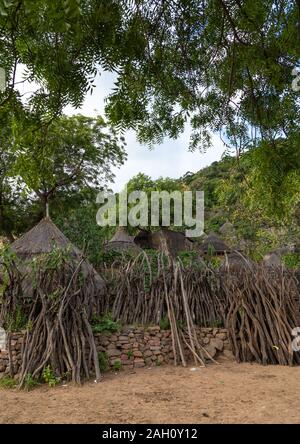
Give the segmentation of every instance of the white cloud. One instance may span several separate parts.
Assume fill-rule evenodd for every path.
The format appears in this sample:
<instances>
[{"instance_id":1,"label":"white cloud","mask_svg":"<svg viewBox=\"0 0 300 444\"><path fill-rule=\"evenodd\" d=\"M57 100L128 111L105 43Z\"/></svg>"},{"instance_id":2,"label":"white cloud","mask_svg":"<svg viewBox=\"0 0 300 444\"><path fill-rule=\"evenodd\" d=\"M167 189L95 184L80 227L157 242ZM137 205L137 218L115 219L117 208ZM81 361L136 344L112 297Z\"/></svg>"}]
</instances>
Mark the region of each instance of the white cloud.
<instances>
[{"instance_id":1,"label":"white cloud","mask_svg":"<svg viewBox=\"0 0 300 444\"><path fill-rule=\"evenodd\" d=\"M192 153L188 151L189 140L191 129L187 126L185 132L176 140L166 138L162 144L157 146L152 150L138 143L134 131L127 131L125 135L127 145L128 161L119 169L115 169L114 172L116 176L115 183L109 185L116 192L121 190L131 177L141 172L144 173L155 179L161 176L174 178L178 178L188 171L195 172L204 167L221 158L224 151L223 144L218 136L213 136L213 146L205 153L201 153L197 151ZM80 109L76 109L68 105L63 111L68 115L81 114L89 116L104 115L105 99L109 94L113 87L116 79L116 75L103 71L97 75L95 82L96 87L94 87L92 96L88 93ZM33 83L26 82L19 85L19 89L21 93L27 95L29 91L34 91L38 87ZM18 81L22 80L22 76L24 67L20 66L18 73Z\"/></svg>"},{"instance_id":2,"label":"white cloud","mask_svg":"<svg viewBox=\"0 0 300 444\"><path fill-rule=\"evenodd\" d=\"M213 146L209 151L203 154L196 152L188 152L189 128L176 140L166 139L163 144L150 151L147 147L141 145L137 142L133 132L127 133L127 144L128 160L120 169L114 171L116 175L115 183L111 186L114 191L120 191L131 177L141 172L150 176L155 179L161 176L174 178L178 178L183 175L188 171L195 172L204 167L221 158L224 151L223 145L218 137L213 137Z\"/></svg>"},{"instance_id":3,"label":"white cloud","mask_svg":"<svg viewBox=\"0 0 300 444\"><path fill-rule=\"evenodd\" d=\"M155 179L161 176L174 178L178 178L188 171L195 172L204 167L221 158L224 151L224 147L218 135L213 137L213 147L205 153L195 152L192 153L188 151L189 139L191 130L188 126L185 131L177 140L167 139L161 145L157 145L154 150L149 150L149 148L138 143L134 131L127 131L125 135L127 145L128 161L119 169L115 169L115 183L110 185L113 190L117 192L121 190L128 181L133 176L141 172L146 174ZM80 110L76 110L71 107L67 107L65 111L68 114L80 113L92 116L98 114L104 115L105 99L109 94L114 84L116 77L110 73L102 72L96 79L93 94L87 96Z\"/></svg>"}]
</instances>

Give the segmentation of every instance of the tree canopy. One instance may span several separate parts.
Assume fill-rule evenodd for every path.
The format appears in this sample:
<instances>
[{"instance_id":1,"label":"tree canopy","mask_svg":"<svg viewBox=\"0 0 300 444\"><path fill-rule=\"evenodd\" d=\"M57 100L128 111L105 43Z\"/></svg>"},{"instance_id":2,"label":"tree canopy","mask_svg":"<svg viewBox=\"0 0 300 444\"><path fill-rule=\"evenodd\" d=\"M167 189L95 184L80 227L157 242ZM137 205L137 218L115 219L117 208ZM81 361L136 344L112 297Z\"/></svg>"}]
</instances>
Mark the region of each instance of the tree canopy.
<instances>
[{"instance_id":1,"label":"tree canopy","mask_svg":"<svg viewBox=\"0 0 300 444\"><path fill-rule=\"evenodd\" d=\"M175 138L189 118L192 126L191 148L206 146L212 131L223 132L225 142L241 149L259 139L274 141L280 136L288 137L299 130L299 96L292 88L292 70L298 64L300 47L299 2L280 0L215 0L171 2L146 0L133 3L129 11L140 19L140 31L148 43L138 62L129 61L122 69L115 92L111 95L107 110L114 123L122 122L126 127L136 123L141 141L160 140L165 133Z\"/></svg>"},{"instance_id":2,"label":"tree canopy","mask_svg":"<svg viewBox=\"0 0 300 444\"><path fill-rule=\"evenodd\" d=\"M113 69L117 64L121 49L125 53L128 46L121 25L121 11L117 2L106 0L99 1L91 0L0 0L0 66L5 70L7 79L5 91L1 94L0 103L1 109L8 101L12 106L15 99L19 97L17 90L17 71L21 64L24 68L24 79L35 82L38 86L37 90L30 94L27 102L34 111L49 117L59 114L67 103L79 107L85 95L92 87L98 63L106 69Z\"/></svg>"},{"instance_id":3,"label":"tree canopy","mask_svg":"<svg viewBox=\"0 0 300 444\"><path fill-rule=\"evenodd\" d=\"M41 127L34 131L27 131L25 135L21 135L15 148L18 152L16 161L14 165L15 170L30 189L35 191L38 196L45 201L49 200L58 190L63 188L65 192L75 192L84 187L99 189L105 183L112 181L113 175L111 168L122 164L126 158L123 137L119 139L113 130L107 128L105 122L101 117L91 118L79 115L71 117L64 116L54 121L48 128Z\"/></svg>"},{"instance_id":4,"label":"tree canopy","mask_svg":"<svg viewBox=\"0 0 300 444\"><path fill-rule=\"evenodd\" d=\"M46 115L59 113L68 102L76 107L80 106L86 92L92 89L97 70L102 69L117 72L118 78L107 106L107 112L112 122L123 128L136 128L142 141L160 141L165 134L175 138L189 118L194 129L191 139L191 147L206 147L211 131L223 131L227 142L243 148L254 139L274 140L279 136L294 134L299 126L299 96L292 88L292 69L299 64L300 37L299 2L282 0L193 0L175 1L153 0L0 0L0 66L5 69L7 76L7 87L0 97L0 111L7 102L14 104L18 99L16 74L19 64L25 66L25 78L38 83L38 89L30 97L29 102L33 110Z\"/></svg>"},{"instance_id":5,"label":"tree canopy","mask_svg":"<svg viewBox=\"0 0 300 444\"><path fill-rule=\"evenodd\" d=\"M45 213L45 204L51 201L51 212L55 214L60 210L67 214L68 208L74 208L87 200L95 201L97 192L113 180L114 175L111 168L121 166L126 158L124 139L116 134L114 130L107 126L102 117L92 118L77 115L72 117L63 116L54 120L51 124L46 127L28 119L26 123L27 127L24 132L15 132L12 141L7 133L7 139L2 140L4 148L1 154L0 199L0 214L2 218L2 230L7 231L7 225L11 224L10 231L16 230L16 223L11 220L17 206L22 209L21 201L23 201L29 214L36 213L39 217ZM19 199L13 199L17 194Z\"/></svg>"},{"instance_id":6,"label":"tree canopy","mask_svg":"<svg viewBox=\"0 0 300 444\"><path fill-rule=\"evenodd\" d=\"M115 86L107 101L106 112L110 122L117 130L136 129L140 141L148 143L161 142L164 136L176 138L188 122L192 126L190 149L207 149L212 133L219 133L227 146L236 150L238 160L243 151L253 152L246 160L251 166L245 183L242 175L238 174L243 188L247 184L247 196L251 202L265 200L273 213L289 215L289 202L298 200L296 189L299 182L299 92L292 87L294 68L299 67L300 33L300 2L295 0L84 0L0 0L0 67L6 74L5 89L0 91L1 155L2 190L6 190L4 201L11 202L15 193L21 198L19 191L10 184L6 171L13 165L15 175L21 177L36 192L53 194L57 183L68 181L69 192L73 183L96 181L95 165L100 163L103 151L93 151L90 139L80 126L84 118L71 121L58 120L67 104L79 108L86 94L94 90L94 80L97 73L106 70L117 74ZM104 151L109 164L120 163L122 155L117 149L116 135L112 135ZM77 169L80 156L74 156L74 152L82 143L87 144L86 150L87 160L74 181L68 179ZM22 96L18 84L20 71L24 72L22 81L33 82L34 90ZM85 121L97 143L95 123ZM73 123L77 129L73 136L70 131ZM210 192L212 199L214 187L210 181Z\"/></svg>"}]
</instances>

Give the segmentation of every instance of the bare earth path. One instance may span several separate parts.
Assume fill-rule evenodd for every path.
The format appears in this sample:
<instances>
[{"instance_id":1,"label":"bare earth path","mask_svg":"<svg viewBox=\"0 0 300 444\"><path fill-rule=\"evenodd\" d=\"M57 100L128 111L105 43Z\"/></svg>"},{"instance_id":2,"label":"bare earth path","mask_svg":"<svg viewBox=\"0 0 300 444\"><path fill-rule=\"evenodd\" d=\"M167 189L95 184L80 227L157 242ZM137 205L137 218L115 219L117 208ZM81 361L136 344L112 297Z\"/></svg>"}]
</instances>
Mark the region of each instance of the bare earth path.
<instances>
[{"instance_id":1,"label":"bare earth path","mask_svg":"<svg viewBox=\"0 0 300 444\"><path fill-rule=\"evenodd\" d=\"M100 384L88 383L81 387L72 386L51 388L43 386L28 393L15 390L0 390L0 423L155 423L300 423L300 367L291 368L279 366L264 366L245 364L241 364L225 361L220 366L214 365L195 371L186 368L166 366L139 370L134 374L124 372L107 374Z\"/></svg>"}]
</instances>

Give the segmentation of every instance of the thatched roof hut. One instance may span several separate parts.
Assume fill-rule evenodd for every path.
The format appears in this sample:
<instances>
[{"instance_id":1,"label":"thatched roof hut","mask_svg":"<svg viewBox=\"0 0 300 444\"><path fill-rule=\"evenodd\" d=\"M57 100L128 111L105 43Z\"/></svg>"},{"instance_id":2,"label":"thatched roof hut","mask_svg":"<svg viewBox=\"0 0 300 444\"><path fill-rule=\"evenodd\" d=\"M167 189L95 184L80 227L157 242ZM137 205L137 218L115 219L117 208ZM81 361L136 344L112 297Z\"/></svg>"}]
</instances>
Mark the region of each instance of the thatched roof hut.
<instances>
[{"instance_id":1,"label":"thatched roof hut","mask_svg":"<svg viewBox=\"0 0 300 444\"><path fill-rule=\"evenodd\" d=\"M11 249L20 257L25 259L40 254L49 253L54 249L52 247L65 248L72 244L63 233L57 227L50 218L43 218L39 223L11 244ZM76 247L72 245L73 250L79 251Z\"/></svg>"},{"instance_id":2,"label":"thatched roof hut","mask_svg":"<svg viewBox=\"0 0 300 444\"><path fill-rule=\"evenodd\" d=\"M30 260L40 255L52 252L54 248L63 249L67 249L70 258L74 258L74 261L79 261L82 256L82 252L75 246L71 242L58 228L49 217L45 217L35 226L11 244L10 248L23 262L23 267L25 268ZM85 276L89 276L93 280L93 284L100 293L103 292L106 286L105 282L96 271L86 258L81 265L81 270Z\"/></svg>"},{"instance_id":3,"label":"thatched roof hut","mask_svg":"<svg viewBox=\"0 0 300 444\"><path fill-rule=\"evenodd\" d=\"M204 255L208 254L217 255L224 255L225 253L229 253L231 252L231 248L222 240L214 233L212 232L206 237L200 247L200 253Z\"/></svg>"},{"instance_id":4,"label":"thatched roof hut","mask_svg":"<svg viewBox=\"0 0 300 444\"><path fill-rule=\"evenodd\" d=\"M175 256L181 251L191 250L193 247L193 243L190 239L186 237L184 233L171 230L165 228L161 228L161 229L151 234L151 241L152 247L158 250L164 250L169 253L173 256Z\"/></svg>"},{"instance_id":5,"label":"thatched roof hut","mask_svg":"<svg viewBox=\"0 0 300 444\"><path fill-rule=\"evenodd\" d=\"M159 231L152 232L145 230L141 230L138 234L134 239L135 243L142 248L150 248L163 251L172 255L175 256L181 251L191 250L193 248L193 244L192 240L186 237L184 233L176 231L171 230L164 227L157 230Z\"/></svg>"},{"instance_id":6,"label":"thatched roof hut","mask_svg":"<svg viewBox=\"0 0 300 444\"><path fill-rule=\"evenodd\" d=\"M37 379L41 378L44 368L51 364L56 376L63 378L67 376L75 383L79 383L95 374L97 382L101 378L99 360L92 329L93 316L103 313L106 286L104 281L89 262L47 216L10 246L18 259L11 264L8 283L5 287L0 309L0 325L7 329L26 329L21 354L22 365L18 374L20 387L24 386L28 374ZM11 376L15 374L15 367L11 364ZM23 323L17 322L20 312Z\"/></svg>"},{"instance_id":7,"label":"thatched roof hut","mask_svg":"<svg viewBox=\"0 0 300 444\"><path fill-rule=\"evenodd\" d=\"M134 236L130 236L127 231L125 227L120 226L117 230L114 235L104 246L105 250L126 251L134 251L138 252L140 250L138 246L134 243Z\"/></svg>"}]
</instances>

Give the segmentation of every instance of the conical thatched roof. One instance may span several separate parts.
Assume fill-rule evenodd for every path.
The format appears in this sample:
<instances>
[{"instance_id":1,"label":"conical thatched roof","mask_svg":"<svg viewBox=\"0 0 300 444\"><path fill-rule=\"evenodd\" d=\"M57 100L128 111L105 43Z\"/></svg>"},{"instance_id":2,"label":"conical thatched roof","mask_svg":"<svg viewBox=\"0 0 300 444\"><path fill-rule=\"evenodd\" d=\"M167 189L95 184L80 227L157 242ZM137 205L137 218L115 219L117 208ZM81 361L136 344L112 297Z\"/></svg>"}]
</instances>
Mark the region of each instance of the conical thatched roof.
<instances>
[{"instance_id":1,"label":"conical thatched roof","mask_svg":"<svg viewBox=\"0 0 300 444\"><path fill-rule=\"evenodd\" d=\"M10 246L13 252L15 252L18 257L25 260L41 254L50 253L54 247L64 249L68 248L71 257L74 257L75 260L81 258L82 253L77 247L73 245L69 239L62 233L49 217L45 217L40 222L14 242ZM101 289L105 288L105 282L95 270L88 260L84 260L81 267L85 275L90 275L95 281L97 288Z\"/></svg>"},{"instance_id":2,"label":"conical thatched roof","mask_svg":"<svg viewBox=\"0 0 300 444\"><path fill-rule=\"evenodd\" d=\"M110 250L115 250L119 251L126 250L134 250L138 251L140 250L138 246L134 243L134 236L130 236L127 231L125 227L119 226L112 239L105 244L105 249Z\"/></svg>"},{"instance_id":3,"label":"conical thatched roof","mask_svg":"<svg viewBox=\"0 0 300 444\"><path fill-rule=\"evenodd\" d=\"M72 382L81 383L84 377L89 378L91 368L96 373L96 380L100 380L100 371L95 341L92 332L92 321L94 316L103 313L106 305L106 286L104 281L80 251L69 240L47 216L10 246L18 258L11 266L9 285L6 287L0 312L0 325L9 326L7 319L15 319L19 309L23 319L31 323L30 334L25 335L22 347L22 364L19 369L19 388L23 385L27 374L33 374L39 379L45 366L55 364L54 371L61 379L68 373Z\"/></svg>"},{"instance_id":4,"label":"conical thatched roof","mask_svg":"<svg viewBox=\"0 0 300 444\"><path fill-rule=\"evenodd\" d=\"M80 250L76 248L51 220L50 218L43 218L40 222L14 242L11 245L11 249L19 256L32 256L38 254L48 253L52 251L54 246L60 248L65 248L69 246L79 255Z\"/></svg>"},{"instance_id":5,"label":"conical thatched roof","mask_svg":"<svg viewBox=\"0 0 300 444\"><path fill-rule=\"evenodd\" d=\"M172 256L176 256L180 251L188 251L192 249L194 243L190 239L186 237L184 233L176 231L163 227L158 231L152 233L152 243L155 248L163 250L165 247Z\"/></svg>"},{"instance_id":6,"label":"conical thatched roof","mask_svg":"<svg viewBox=\"0 0 300 444\"><path fill-rule=\"evenodd\" d=\"M212 232L206 237L200 247L200 249L201 253L206 254L211 252L217 254L223 254L231 252L231 250L229 246L225 244L225 242L220 239L216 234Z\"/></svg>"},{"instance_id":7,"label":"conical thatched roof","mask_svg":"<svg viewBox=\"0 0 300 444\"><path fill-rule=\"evenodd\" d=\"M193 246L192 240L186 237L184 233L177 231L172 230L162 226L159 230L152 232L145 230L140 230L137 236L135 236L134 241L136 244L142 248L150 248L163 251L170 254L174 256L181 251L191 250Z\"/></svg>"}]
</instances>

